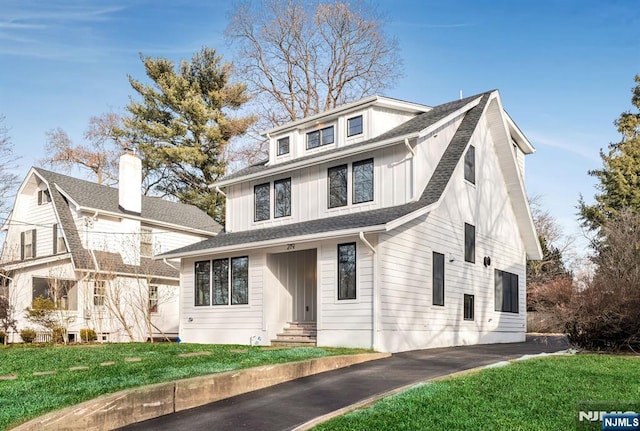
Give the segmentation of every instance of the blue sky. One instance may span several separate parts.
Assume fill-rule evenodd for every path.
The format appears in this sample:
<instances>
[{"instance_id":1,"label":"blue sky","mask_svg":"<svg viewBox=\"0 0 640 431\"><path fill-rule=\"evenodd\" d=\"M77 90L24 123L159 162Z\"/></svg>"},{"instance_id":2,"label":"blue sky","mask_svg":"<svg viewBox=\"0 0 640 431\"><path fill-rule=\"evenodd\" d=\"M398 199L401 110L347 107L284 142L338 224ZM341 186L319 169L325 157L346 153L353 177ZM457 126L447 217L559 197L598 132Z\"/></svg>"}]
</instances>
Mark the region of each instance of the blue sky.
<instances>
[{"instance_id":1,"label":"blue sky","mask_svg":"<svg viewBox=\"0 0 640 431\"><path fill-rule=\"evenodd\" d=\"M543 203L570 233L579 232L575 214L579 193L590 200L595 192L593 180L586 171L600 167L599 150L619 139L613 123L622 111L631 109L630 101L634 75L640 72L640 5L634 0L487 0L433 1L381 0L378 7L387 17L386 31L399 39L405 74L396 87L385 92L387 96L433 105L457 99L461 90L465 96L496 88L500 90L505 108L538 150L527 161L527 187L530 195L542 195ZM222 38L232 3L227 1L181 0L162 1L130 0L47 0L0 0L0 108L20 159L20 177L43 153L46 131L60 126L78 143L90 117L108 111L120 111L127 103L132 92L126 74L142 79L145 74L138 53L175 59L188 58L203 46L214 47L230 62L233 52Z\"/></svg>"}]
</instances>

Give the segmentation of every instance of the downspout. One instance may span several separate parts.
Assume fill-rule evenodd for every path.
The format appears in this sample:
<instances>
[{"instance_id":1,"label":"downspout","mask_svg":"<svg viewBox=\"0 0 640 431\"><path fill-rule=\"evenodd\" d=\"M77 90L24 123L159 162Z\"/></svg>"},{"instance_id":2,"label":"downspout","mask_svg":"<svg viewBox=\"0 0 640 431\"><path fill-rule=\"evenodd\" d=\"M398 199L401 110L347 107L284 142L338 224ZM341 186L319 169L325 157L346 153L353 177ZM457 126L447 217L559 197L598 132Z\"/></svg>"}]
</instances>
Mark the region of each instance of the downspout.
<instances>
[{"instance_id":1,"label":"downspout","mask_svg":"<svg viewBox=\"0 0 640 431\"><path fill-rule=\"evenodd\" d=\"M373 350L377 350L379 346L378 335L380 325L379 324L379 310L378 273L378 255L375 249L369 241L364 237L364 232L360 231L359 236L360 240L370 249L373 254L373 264L374 268L372 292L372 346Z\"/></svg>"},{"instance_id":2,"label":"downspout","mask_svg":"<svg viewBox=\"0 0 640 431\"><path fill-rule=\"evenodd\" d=\"M216 192L220 194L224 197L226 198L227 196L219 187L218 185L214 185L216 186L214 187Z\"/></svg>"},{"instance_id":3,"label":"downspout","mask_svg":"<svg viewBox=\"0 0 640 431\"><path fill-rule=\"evenodd\" d=\"M411 169L410 176L411 187L410 194L410 202L414 202L417 200L415 195L416 183L415 160L416 153L414 148L412 148L407 137L404 140L405 145L409 151L411 155L410 168Z\"/></svg>"},{"instance_id":4,"label":"downspout","mask_svg":"<svg viewBox=\"0 0 640 431\"><path fill-rule=\"evenodd\" d=\"M165 263L167 265L180 272L180 269L178 268L174 265L169 262L168 262L167 258L163 258L163 263Z\"/></svg>"}]
</instances>

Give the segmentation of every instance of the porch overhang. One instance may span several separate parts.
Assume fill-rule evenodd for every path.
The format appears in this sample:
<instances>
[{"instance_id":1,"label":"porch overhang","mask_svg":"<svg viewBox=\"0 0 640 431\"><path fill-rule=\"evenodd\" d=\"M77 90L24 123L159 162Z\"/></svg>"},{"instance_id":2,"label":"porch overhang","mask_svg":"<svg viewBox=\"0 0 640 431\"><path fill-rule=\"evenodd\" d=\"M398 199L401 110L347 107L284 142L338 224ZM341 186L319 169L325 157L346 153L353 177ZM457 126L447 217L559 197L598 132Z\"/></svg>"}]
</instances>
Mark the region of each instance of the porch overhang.
<instances>
[{"instance_id":1,"label":"porch overhang","mask_svg":"<svg viewBox=\"0 0 640 431\"><path fill-rule=\"evenodd\" d=\"M335 238L340 238L354 236L358 236L360 232L369 233L383 232L388 230L387 225L377 225L341 230L331 231L319 233L259 241L248 242L224 246L202 249L186 252L171 253L171 252L154 257L154 259L167 259L195 257L205 255L228 253L237 251L261 249L285 245L293 243L300 244Z\"/></svg>"}]
</instances>

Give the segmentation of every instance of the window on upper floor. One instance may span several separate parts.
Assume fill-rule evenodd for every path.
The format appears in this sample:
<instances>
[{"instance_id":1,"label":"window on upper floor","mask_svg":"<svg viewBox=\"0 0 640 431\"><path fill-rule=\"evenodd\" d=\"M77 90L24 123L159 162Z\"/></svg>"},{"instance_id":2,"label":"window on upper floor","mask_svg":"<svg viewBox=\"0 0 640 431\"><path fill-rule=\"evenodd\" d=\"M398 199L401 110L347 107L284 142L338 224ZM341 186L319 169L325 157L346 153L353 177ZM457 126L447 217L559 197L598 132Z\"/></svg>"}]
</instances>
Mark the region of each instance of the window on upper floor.
<instances>
[{"instance_id":1,"label":"window on upper floor","mask_svg":"<svg viewBox=\"0 0 640 431\"><path fill-rule=\"evenodd\" d=\"M465 262L475 263L475 247L476 243L475 232L475 226L465 223L464 227L465 227L464 235L465 257Z\"/></svg>"},{"instance_id":2,"label":"window on upper floor","mask_svg":"<svg viewBox=\"0 0 640 431\"><path fill-rule=\"evenodd\" d=\"M432 305L444 306L445 273L445 263L444 254L433 252L432 273Z\"/></svg>"},{"instance_id":3,"label":"window on upper floor","mask_svg":"<svg viewBox=\"0 0 640 431\"><path fill-rule=\"evenodd\" d=\"M291 178L286 178L278 181L274 181L274 218L286 217L291 215Z\"/></svg>"},{"instance_id":4,"label":"window on upper floor","mask_svg":"<svg viewBox=\"0 0 640 431\"><path fill-rule=\"evenodd\" d=\"M354 117L347 119L347 137L356 136L354 135L362 134L363 130L363 119L362 115Z\"/></svg>"},{"instance_id":5,"label":"window on upper floor","mask_svg":"<svg viewBox=\"0 0 640 431\"><path fill-rule=\"evenodd\" d=\"M282 155L287 154L290 152L290 139L289 137L285 137L277 140L277 154L278 156Z\"/></svg>"},{"instance_id":6,"label":"window on upper floor","mask_svg":"<svg viewBox=\"0 0 640 431\"><path fill-rule=\"evenodd\" d=\"M307 145L307 149L311 149L316 148L320 146L327 145L334 143L334 126L331 126L321 129L310 132L306 133Z\"/></svg>"},{"instance_id":7,"label":"window on upper floor","mask_svg":"<svg viewBox=\"0 0 640 431\"><path fill-rule=\"evenodd\" d=\"M374 195L374 187L373 180L374 174L373 163L373 159L369 159L364 161L354 162L352 166L353 172L353 202L354 204L373 201Z\"/></svg>"},{"instance_id":8,"label":"window on upper floor","mask_svg":"<svg viewBox=\"0 0 640 431\"><path fill-rule=\"evenodd\" d=\"M142 227L140 230L140 255L144 257L149 257L153 256L153 236L151 228L146 228Z\"/></svg>"},{"instance_id":9,"label":"window on upper floor","mask_svg":"<svg viewBox=\"0 0 640 431\"><path fill-rule=\"evenodd\" d=\"M519 312L519 299L518 290L519 284L518 279L518 275L504 271L499 270L495 270L495 311L517 313Z\"/></svg>"},{"instance_id":10,"label":"window on upper floor","mask_svg":"<svg viewBox=\"0 0 640 431\"><path fill-rule=\"evenodd\" d=\"M470 183L475 184L475 150L474 146L469 146L469 147L465 155L464 162L464 176L465 180L469 181Z\"/></svg>"},{"instance_id":11,"label":"window on upper floor","mask_svg":"<svg viewBox=\"0 0 640 431\"><path fill-rule=\"evenodd\" d=\"M338 300L352 299L356 299L356 243L338 244Z\"/></svg>"},{"instance_id":12,"label":"window on upper floor","mask_svg":"<svg viewBox=\"0 0 640 431\"><path fill-rule=\"evenodd\" d=\"M21 233L21 260L32 258L36 258L36 230L32 229Z\"/></svg>"},{"instance_id":13,"label":"window on upper floor","mask_svg":"<svg viewBox=\"0 0 640 431\"><path fill-rule=\"evenodd\" d=\"M61 224L53 224L53 254L66 253L67 251L66 243L64 237L64 233Z\"/></svg>"},{"instance_id":14,"label":"window on upper floor","mask_svg":"<svg viewBox=\"0 0 640 431\"><path fill-rule=\"evenodd\" d=\"M270 183L263 184L257 185L254 188L254 221L259 221L268 220L270 217Z\"/></svg>"},{"instance_id":15,"label":"window on upper floor","mask_svg":"<svg viewBox=\"0 0 640 431\"><path fill-rule=\"evenodd\" d=\"M158 313L159 295L158 286L154 285L150 285L149 287L148 298L148 303L149 313Z\"/></svg>"},{"instance_id":16,"label":"window on upper floor","mask_svg":"<svg viewBox=\"0 0 640 431\"><path fill-rule=\"evenodd\" d=\"M43 205L51 202L51 196L49 190L39 190L38 193L38 205Z\"/></svg>"},{"instance_id":17,"label":"window on upper floor","mask_svg":"<svg viewBox=\"0 0 640 431\"><path fill-rule=\"evenodd\" d=\"M328 208L334 208L348 205L347 204L347 193L348 183L347 181L348 169L347 165L342 165L334 167L328 169Z\"/></svg>"}]
</instances>

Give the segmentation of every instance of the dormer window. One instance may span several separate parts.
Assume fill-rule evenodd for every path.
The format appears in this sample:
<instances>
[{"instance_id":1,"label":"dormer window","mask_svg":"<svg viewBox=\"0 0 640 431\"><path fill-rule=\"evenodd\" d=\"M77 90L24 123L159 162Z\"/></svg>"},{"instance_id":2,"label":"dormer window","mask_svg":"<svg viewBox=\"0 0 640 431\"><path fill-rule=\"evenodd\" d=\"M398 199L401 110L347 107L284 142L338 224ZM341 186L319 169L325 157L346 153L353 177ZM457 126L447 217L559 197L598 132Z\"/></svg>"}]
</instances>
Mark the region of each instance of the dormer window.
<instances>
[{"instance_id":1,"label":"dormer window","mask_svg":"<svg viewBox=\"0 0 640 431\"><path fill-rule=\"evenodd\" d=\"M290 152L290 139L289 137L285 137L277 140L277 154L278 156L282 155L287 154Z\"/></svg>"},{"instance_id":2,"label":"dormer window","mask_svg":"<svg viewBox=\"0 0 640 431\"><path fill-rule=\"evenodd\" d=\"M322 146L332 144L334 143L334 126L330 126L325 128L317 130L307 133L307 149L313 149Z\"/></svg>"},{"instance_id":3,"label":"dormer window","mask_svg":"<svg viewBox=\"0 0 640 431\"><path fill-rule=\"evenodd\" d=\"M43 205L51 202L51 196L48 190L39 190L38 193L38 205Z\"/></svg>"},{"instance_id":4,"label":"dormer window","mask_svg":"<svg viewBox=\"0 0 640 431\"><path fill-rule=\"evenodd\" d=\"M363 130L363 119L362 115L354 117L347 119L347 137L349 137L357 135L362 134Z\"/></svg>"}]
</instances>

